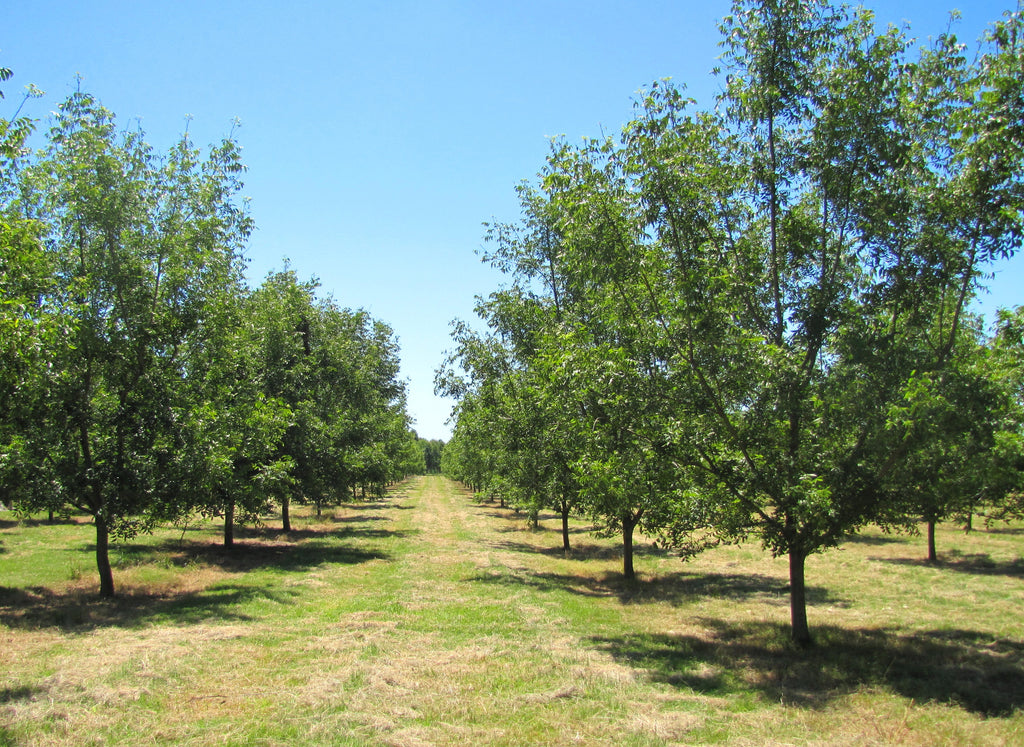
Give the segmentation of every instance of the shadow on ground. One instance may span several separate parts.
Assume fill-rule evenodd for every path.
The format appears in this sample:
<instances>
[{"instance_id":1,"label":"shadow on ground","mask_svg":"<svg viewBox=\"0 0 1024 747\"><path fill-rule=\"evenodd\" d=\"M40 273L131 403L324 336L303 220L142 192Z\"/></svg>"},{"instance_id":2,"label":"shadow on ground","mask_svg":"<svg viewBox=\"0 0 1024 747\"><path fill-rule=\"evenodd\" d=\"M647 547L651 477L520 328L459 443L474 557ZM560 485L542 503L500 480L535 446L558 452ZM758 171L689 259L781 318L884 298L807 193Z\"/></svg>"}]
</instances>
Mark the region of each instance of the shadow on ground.
<instances>
[{"instance_id":1,"label":"shadow on ground","mask_svg":"<svg viewBox=\"0 0 1024 747\"><path fill-rule=\"evenodd\" d=\"M184 567L212 567L234 575L261 570L277 573L299 573L326 565L353 565L389 557L385 553L346 546L336 541L326 541L320 532L321 540L264 542L246 541L229 548L190 540L170 540L158 543L117 546L111 553L118 596L112 599L99 599L94 584L61 589L38 587L19 589L0 587L0 626L35 629L58 628L77 632L102 627L134 627L157 620L174 624L191 624L212 618L219 620L249 620L249 616L240 609L245 603L260 600L289 605L301 591L293 588L281 588L265 576L250 580L240 574L236 579L214 581L204 589L186 591L131 587L118 581L118 569L147 564ZM92 556L96 548L87 545L81 551Z\"/></svg>"},{"instance_id":2,"label":"shadow on ground","mask_svg":"<svg viewBox=\"0 0 1024 747\"><path fill-rule=\"evenodd\" d=\"M308 570L315 567L334 564L351 565L388 557L386 553L349 546L325 539L322 533L313 533L312 538L299 542L293 540L274 542L242 540L230 548L204 543L190 543L183 545L175 540L153 546L143 546L139 548L144 554L148 549L153 557L165 558L176 565L204 564L217 567L229 572L238 573L262 569L287 573ZM377 536L376 532L370 531L365 533L360 532L360 536ZM380 536L393 536L393 533L379 532Z\"/></svg>"},{"instance_id":3,"label":"shadow on ground","mask_svg":"<svg viewBox=\"0 0 1024 747\"><path fill-rule=\"evenodd\" d=\"M388 499L400 499L406 496L396 495L383 500L370 500L351 503L340 504L339 508L358 511L377 510L410 510L415 508L415 505L401 504Z\"/></svg>"},{"instance_id":4,"label":"shadow on ground","mask_svg":"<svg viewBox=\"0 0 1024 747\"><path fill-rule=\"evenodd\" d=\"M625 604L665 603L675 606L683 606L701 598L744 600L757 599L764 603L789 606L789 583L779 578L759 574L695 573L679 572L659 575L653 578L628 581L619 573L607 573L599 575L562 574L545 572L534 572L528 569L491 568L482 570L471 578L471 582L514 587L527 587L546 592L561 591L588 597L615 597ZM834 607L849 607L849 601L831 595L829 591L821 587L808 586L806 590L808 603L827 604Z\"/></svg>"},{"instance_id":5,"label":"shadow on ground","mask_svg":"<svg viewBox=\"0 0 1024 747\"><path fill-rule=\"evenodd\" d=\"M1017 536L1024 535L1024 527L1016 526L987 526L973 531L979 531L986 534L1005 535Z\"/></svg>"},{"instance_id":6,"label":"shadow on ground","mask_svg":"<svg viewBox=\"0 0 1024 747\"><path fill-rule=\"evenodd\" d=\"M816 629L816 645L806 651L789 644L787 627L769 623L732 623L721 620L700 619L708 631L704 636L644 634L590 638L587 643L622 662L643 671L653 680L715 697L757 691L765 700L813 708L823 707L834 699L863 688L882 687L918 702L951 703L983 716L1007 717L1024 707L1024 644L969 630L926 631L904 636L887 630L823 628Z\"/></svg>"},{"instance_id":7,"label":"shadow on ground","mask_svg":"<svg viewBox=\"0 0 1024 747\"><path fill-rule=\"evenodd\" d=\"M916 567L924 567L977 575L998 576L1006 576L1018 578L1024 578L1024 558L1020 558L1010 561L995 561L988 553L972 553L966 554L956 551L951 551L947 553L939 553L939 559L938 563L933 563L924 558L884 558L876 557L870 559L877 562Z\"/></svg>"},{"instance_id":8,"label":"shadow on ground","mask_svg":"<svg viewBox=\"0 0 1024 747\"><path fill-rule=\"evenodd\" d=\"M606 560L616 560L621 561L622 553L622 548L614 545L582 542L578 541L573 544L567 553L562 546L540 546L526 542L520 542L508 540L501 540L486 543L495 549L531 554L538 554L550 557L556 557L583 561ZM634 548L636 555L665 555L663 551L638 543Z\"/></svg>"},{"instance_id":9,"label":"shadow on ground","mask_svg":"<svg viewBox=\"0 0 1024 747\"><path fill-rule=\"evenodd\" d=\"M874 534L870 535L858 534L849 534L843 541L850 544L878 546L905 543L907 537L895 535L882 535Z\"/></svg>"},{"instance_id":10,"label":"shadow on ground","mask_svg":"<svg viewBox=\"0 0 1024 747\"><path fill-rule=\"evenodd\" d=\"M134 628L155 621L177 624L193 624L212 619L219 621L246 621L253 618L238 610L239 605L259 599L285 604L290 603L299 592L228 583L215 585L198 591L182 592L154 592L129 588L120 590L114 599L99 599L93 589L74 589L57 591L42 587L23 589L0 588L0 624L13 628L41 630L54 628L77 633L108 627Z\"/></svg>"}]
</instances>

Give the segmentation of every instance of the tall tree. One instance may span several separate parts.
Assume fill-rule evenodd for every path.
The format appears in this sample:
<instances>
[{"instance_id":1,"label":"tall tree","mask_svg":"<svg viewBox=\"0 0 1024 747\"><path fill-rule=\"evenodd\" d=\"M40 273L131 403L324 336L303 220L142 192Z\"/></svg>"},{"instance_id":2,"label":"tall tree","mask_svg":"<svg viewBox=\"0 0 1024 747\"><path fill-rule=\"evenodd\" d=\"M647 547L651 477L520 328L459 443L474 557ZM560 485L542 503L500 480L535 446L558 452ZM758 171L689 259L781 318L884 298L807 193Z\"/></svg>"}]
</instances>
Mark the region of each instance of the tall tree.
<instances>
[{"instance_id":1,"label":"tall tree","mask_svg":"<svg viewBox=\"0 0 1024 747\"><path fill-rule=\"evenodd\" d=\"M912 435L914 446L889 477L889 489L897 499L904 502L908 523L920 518L926 525L928 561L938 563L935 531L939 522L954 518L970 528L974 512L985 506L1000 505L1010 490L1019 485L1020 473L1013 466L1020 458L1007 451L1007 446L1019 436L1021 417L1013 395L1013 377L1008 374L999 341L983 341L978 322L972 319L964 325L949 366L939 374L922 373L916 376L903 402L890 410L890 427L901 430L928 429L929 433Z\"/></svg>"},{"instance_id":2,"label":"tall tree","mask_svg":"<svg viewBox=\"0 0 1024 747\"><path fill-rule=\"evenodd\" d=\"M364 312L340 308L332 299L316 299L316 281L301 283L290 269L270 274L253 295L253 315L259 318L263 336L258 368L263 395L286 404L293 418L283 437L279 452L293 461L291 490L281 497L283 529L290 531L289 505L292 498L320 506L325 502L335 502L342 491L361 485L381 488L395 475L408 428L404 385L399 379L398 347L391 328Z\"/></svg>"},{"instance_id":3,"label":"tall tree","mask_svg":"<svg viewBox=\"0 0 1024 747\"><path fill-rule=\"evenodd\" d=\"M235 522L256 522L270 509L269 503L290 489L293 460L281 450L283 435L292 421L292 412L282 400L266 396L262 384L263 361L260 354L267 331L254 294L248 292L240 281L225 288L211 304L202 324L209 329L200 345L189 346L184 353L187 384L190 388L190 406L185 422L179 484L181 492L190 496L196 511L224 518L223 542L226 547L233 547Z\"/></svg>"},{"instance_id":4,"label":"tall tree","mask_svg":"<svg viewBox=\"0 0 1024 747\"><path fill-rule=\"evenodd\" d=\"M33 468L25 459L24 429L32 419L19 392L32 388L45 369L45 359L59 333L59 321L47 309L43 301L52 286L50 259L45 252L42 243L43 226L37 221L27 220L11 207L11 202L17 192L19 170L25 165L26 140L36 126L32 119L20 116L20 107L11 119L0 118L0 504L11 506ZM14 75L10 68L0 68L0 82L6 82ZM5 98L0 89L0 101Z\"/></svg>"},{"instance_id":5,"label":"tall tree","mask_svg":"<svg viewBox=\"0 0 1024 747\"><path fill-rule=\"evenodd\" d=\"M32 410L31 430L25 436L30 461L38 467L24 505L51 505L59 499L92 516L96 527L96 556L101 596L112 596L115 590L108 552L111 536L130 536L181 509L173 477L181 443L182 415L188 408L182 351L205 332L202 324L212 292L230 282L251 227L249 218L236 201L242 169L237 145L228 138L203 159L185 136L163 159L154 155L139 131L118 131L113 115L86 93L76 92L59 107L44 150L22 171L18 196L12 206L25 220L38 221L55 282L44 302L69 332L50 353L45 381L20 394Z\"/></svg>"},{"instance_id":6,"label":"tall tree","mask_svg":"<svg viewBox=\"0 0 1024 747\"><path fill-rule=\"evenodd\" d=\"M894 493L900 467L944 435L929 408L910 408L925 379L952 382L966 310L988 261L1017 250L1024 227L1021 205L1021 107L1024 73L1019 11L996 25L977 61L969 64L955 38L945 34L915 59L902 31L875 32L870 12L794 0L739 0L723 24L724 93L715 111L697 112L679 89L659 82L644 94L619 143L610 138L554 147L540 185L548 201L543 220L557 232L556 277L548 295L583 299L576 317L553 325L547 352L581 385L580 410L594 447L579 470L625 496L625 485L652 493L665 536L683 546L697 530L728 540L757 536L770 551L789 558L792 637L801 646L811 642L806 610L805 560L868 522L905 525L907 504ZM543 262L514 269L531 283Z\"/></svg>"}]
</instances>

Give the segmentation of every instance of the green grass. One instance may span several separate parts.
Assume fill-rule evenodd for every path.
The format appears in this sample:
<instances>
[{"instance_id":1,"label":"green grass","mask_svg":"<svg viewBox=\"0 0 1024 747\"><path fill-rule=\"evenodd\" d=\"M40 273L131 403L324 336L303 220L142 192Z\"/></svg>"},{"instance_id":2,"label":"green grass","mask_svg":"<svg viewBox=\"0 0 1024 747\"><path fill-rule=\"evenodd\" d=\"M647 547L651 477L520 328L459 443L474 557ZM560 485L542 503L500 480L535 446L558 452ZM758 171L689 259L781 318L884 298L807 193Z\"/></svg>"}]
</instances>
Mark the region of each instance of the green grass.
<instances>
[{"instance_id":1,"label":"green grass","mask_svg":"<svg viewBox=\"0 0 1024 747\"><path fill-rule=\"evenodd\" d=\"M641 542L637 583L623 582L615 541L596 539L576 522L571 557L563 557L556 517L546 515L536 531L511 510L479 504L441 478L424 478L402 486L383 501L346 505L319 518L297 510L291 536L268 527L240 531L233 552L219 548L219 526L208 524L168 529L117 547L112 556L119 598L108 602L97 599L89 524L0 521L0 744L492 744L1024 744L1024 528L1011 526L964 534L949 526L939 529L940 565L926 564L922 539L868 533L808 562L809 616L818 645L804 652L788 644L786 566L752 546L721 548L687 563Z\"/></svg>"}]
</instances>

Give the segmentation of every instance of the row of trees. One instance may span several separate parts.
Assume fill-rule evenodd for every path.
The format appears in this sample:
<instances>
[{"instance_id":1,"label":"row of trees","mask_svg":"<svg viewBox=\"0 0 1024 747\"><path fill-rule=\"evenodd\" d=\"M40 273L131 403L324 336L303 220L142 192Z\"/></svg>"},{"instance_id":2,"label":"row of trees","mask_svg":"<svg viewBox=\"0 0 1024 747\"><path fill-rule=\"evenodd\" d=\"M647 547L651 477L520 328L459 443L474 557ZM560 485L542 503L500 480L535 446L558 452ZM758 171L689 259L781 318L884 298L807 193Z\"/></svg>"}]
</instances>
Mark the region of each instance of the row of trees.
<instances>
[{"instance_id":1,"label":"row of trees","mask_svg":"<svg viewBox=\"0 0 1024 747\"><path fill-rule=\"evenodd\" d=\"M435 380L439 391L457 398L455 431L443 454L446 473L534 510L547 506L561 512L567 548L569 513L580 511L623 538L625 574L632 576L631 543L636 528L690 554L718 542L757 538L772 553L789 557L792 636L801 645L811 641L806 614L804 561L870 522L894 529L972 511L985 501L1000 503L1018 483L1021 464L1021 311L1004 313L992 339L968 312L989 264L1018 250L1024 228L1024 41L1020 9L994 25L974 60L950 32L916 52L902 29L875 30L870 11L801 0L738 0L722 25L722 93L712 110L697 110L679 87L660 81L644 92L620 137L555 144L537 183L519 187L523 215L517 223L490 225L487 259L511 278L508 286L477 305L489 332L455 323L455 350Z\"/></svg>"},{"instance_id":2,"label":"row of trees","mask_svg":"<svg viewBox=\"0 0 1024 747\"><path fill-rule=\"evenodd\" d=\"M235 520L255 520L277 502L288 531L290 502L333 503L360 486L373 488L423 467L423 450L409 427L395 337L387 325L316 295L316 282L300 282L289 269L270 274L256 290L245 285L243 253L253 225L240 193L244 168L232 136L203 153L184 135L166 154L155 153L139 129L119 128L114 117L89 94L78 91L60 105L40 151L25 147L34 123L24 118L1 122L0 159L0 499L25 511L74 509L94 518L101 595L114 594L108 542L196 512L224 517L224 544L231 545Z\"/></svg>"},{"instance_id":3,"label":"row of trees","mask_svg":"<svg viewBox=\"0 0 1024 747\"><path fill-rule=\"evenodd\" d=\"M442 470L442 461L445 442L439 439L419 439L423 449L423 454L424 460L422 472L426 474L439 474Z\"/></svg>"}]
</instances>

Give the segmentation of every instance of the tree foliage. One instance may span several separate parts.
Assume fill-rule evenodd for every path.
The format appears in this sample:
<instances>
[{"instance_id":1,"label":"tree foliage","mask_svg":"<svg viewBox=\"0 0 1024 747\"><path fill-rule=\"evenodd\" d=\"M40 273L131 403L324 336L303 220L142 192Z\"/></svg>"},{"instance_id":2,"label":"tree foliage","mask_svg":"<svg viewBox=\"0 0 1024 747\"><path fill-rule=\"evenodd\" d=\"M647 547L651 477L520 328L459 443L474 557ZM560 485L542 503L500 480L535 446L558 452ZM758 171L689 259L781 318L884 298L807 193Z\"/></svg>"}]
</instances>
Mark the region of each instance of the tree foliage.
<instances>
[{"instance_id":1,"label":"tree foliage","mask_svg":"<svg viewBox=\"0 0 1024 747\"><path fill-rule=\"evenodd\" d=\"M243 253L253 225L241 193L243 169L238 143L230 136L204 153L185 135L165 153L157 155L137 129L119 129L114 116L91 95L77 90L58 108L41 150L32 154L23 145L31 126L3 128L0 218L0 364L0 497L26 511L68 508L91 516L96 526L96 555L102 596L115 593L108 551L111 538L126 538L197 511L225 518L225 544L231 545L234 520L257 521L275 499L281 504L287 529L289 500L329 503L358 483L378 487L400 475L410 436L396 342L388 325L315 296L316 283L300 283L290 271L271 274L256 291L245 287Z\"/></svg>"},{"instance_id":2,"label":"tree foliage","mask_svg":"<svg viewBox=\"0 0 1024 747\"><path fill-rule=\"evenodd\" d=\"M951 448L969 459L992 448L994 427L977 424L965 435L963 422L994 407L966 316L988 263L1017 251L1021 237L1021 121L1024 68L1020 11L995 24L974 62L950 32L916 53L903 30L876 31L870 12L814 2L740 0L722 24L723 93L714 110L698 110L680 88L661 80L643 93L620 137L589 140L578 146L556 141L536 187L522 187L523 220L489 233L497 248L487 258L513 278L512 291L496 293L480 310L493 331L484 341L461 345L454 358L469 374L451 448L466 463L485 464L503 479L515 442L488 443L510 412L494 395L530 379L545 393L529 397L531 407L558 397L573 451L568 464L590 511L625 528L633 520L687 551L711 542L757 537L773 554L789 556L793 640L808 644L804 561L867 523L905 527L917 511L905 496ZM960 493L965 487L945 477L932 494Z\"/></svg>"}]
</instances>

